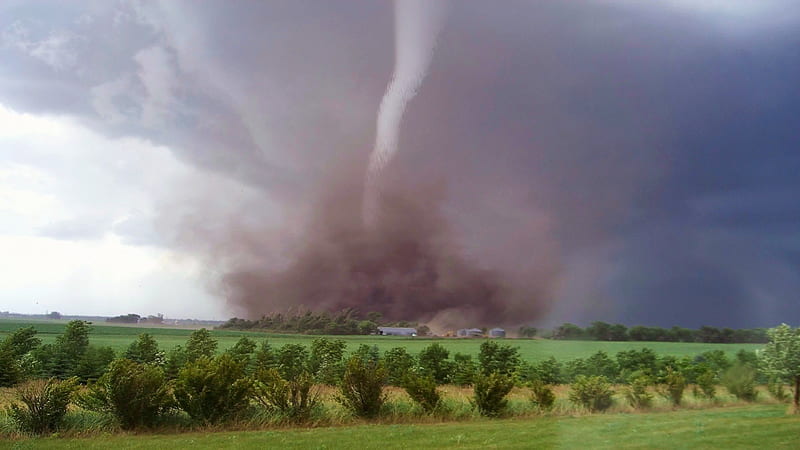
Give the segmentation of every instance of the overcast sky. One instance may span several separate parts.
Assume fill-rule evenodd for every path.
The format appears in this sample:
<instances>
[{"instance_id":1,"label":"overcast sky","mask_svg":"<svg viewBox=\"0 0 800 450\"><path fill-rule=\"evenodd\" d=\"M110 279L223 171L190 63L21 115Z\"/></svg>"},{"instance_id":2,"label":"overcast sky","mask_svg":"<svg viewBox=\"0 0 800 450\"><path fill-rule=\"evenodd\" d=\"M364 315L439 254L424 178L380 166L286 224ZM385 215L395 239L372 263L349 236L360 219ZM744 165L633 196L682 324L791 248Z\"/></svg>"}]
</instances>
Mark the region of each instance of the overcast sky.
<instances>
[{"instance_id":1,"label":"overcast sky","mask_svg":"<svg viewBox=\"0 0 800 450\"><path fill-rule=\"evenodd\" d=\"M446 184L447 212L468 253L474 252L489 269L501 256L490 248L524 249L538 276L547 273L549 314L530 319L536 323L611 321L633 324L748 327L800 322L800 3L790 0L691 0L479 1L452 1L427 78L406 112L394 175ZM301 234L299 227L333 166L371 151L378 105L392 70L394 55L392 3L387 1L6 1L0 2L0 310L114 315L130 313L225 319L236 313L217 284L228 261L243 258L221 244L234 230L245 229L253 236L277 234L276 255Z\"/></svg>"}]
</instances>

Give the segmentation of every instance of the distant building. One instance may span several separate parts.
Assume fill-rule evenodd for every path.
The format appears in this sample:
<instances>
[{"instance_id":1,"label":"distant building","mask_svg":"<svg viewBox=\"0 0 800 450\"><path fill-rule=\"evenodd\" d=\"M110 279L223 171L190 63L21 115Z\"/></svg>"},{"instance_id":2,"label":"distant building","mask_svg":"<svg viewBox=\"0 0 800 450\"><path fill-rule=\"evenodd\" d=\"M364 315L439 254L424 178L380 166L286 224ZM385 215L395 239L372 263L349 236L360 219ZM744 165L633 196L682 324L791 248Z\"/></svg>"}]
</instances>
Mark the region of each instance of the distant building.
<instances>
[{"instance_id":1,"label":"distant building","mask_svg":"<svg viewBox=\"0 0 800 450\"><path fill-rule=\"evenodd\" d=\"M483 337L484 335L483 331L481 329L475 328L471 328L467 329L459 329L457 332L457 336L460 337Z\"/></svg>"},{"instance_id":2,"label":"distant building","mask_svg":"<svg viewBox=\"0 0 800 450\"><path fill-rule=\"evenodd\" d=\"M500 328L494 328L489 331L489 337L496 338L505 338L506 336L506 332L504 329Z\"/></svg>"},{"instance_id":3,"label":"distant building","mask_svg":"<svg viewBox=\"0 0 800 450\"><path fill-rule=\"evenodd\" d=\"M397 327L378 327L378 335L395 336L417 336L417 331L415 328Z\"/></svg>"}]
</instances>

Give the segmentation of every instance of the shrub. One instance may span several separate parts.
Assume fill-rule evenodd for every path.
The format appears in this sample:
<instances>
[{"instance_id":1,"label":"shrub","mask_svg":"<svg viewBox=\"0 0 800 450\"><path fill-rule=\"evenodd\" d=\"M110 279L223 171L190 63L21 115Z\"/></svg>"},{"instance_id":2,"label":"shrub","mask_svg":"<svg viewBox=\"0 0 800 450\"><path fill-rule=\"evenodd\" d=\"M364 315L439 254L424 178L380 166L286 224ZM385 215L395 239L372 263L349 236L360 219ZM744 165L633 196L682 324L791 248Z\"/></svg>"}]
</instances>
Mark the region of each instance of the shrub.
<instances>
[{"instance_id":1,"label":"shrub","mask_svg":"<svg viewBox=\"0 0 800 450\"><path fill-rule=\"evenodd\" d=\"M175 385L174 394L180 408L187 412L193 420L203 423L217 423L230 418L247 406L251 395L251 381L245 377L245 367L243 363L224 353L215 359L201 358L194 362L188 363L180 372Z\"/></svg>"},{"instance_id":2,"label":"shrub","mask_svg":"<svg viewBox=\"0 0 800 450\"><path fill-rule=\"evenodd\" d=\"M132 429L144 426L154 426L160 417L172 407L172 397L162 369L154 365L140 363L126 359L118 359L113 362L106 373L94 384L90 386L86 394L79 397L79 404L86 409L94 411L111 413L124 429Z\"/></svg>"},{"instance_id":3,"label":"shrub","mask_svg":"<svg viewBox=\"0 0 800 450\"><path fill-rule=\"evenodd\" d=\"M302 373L308 370L308 351L305 346L298 344L285 344L277 350L275 360L276 366L281 375L285 379L292 379L298 376Z\"/></svg>"},{"instance_id":4,"label":"shrub","mask_svg":"<svg viewBox=\"0 0 800 450\"><path fill-rule=\"evenodd\" d=\"M185 349L187 361L192 362L204 357L207 358L212 358L217 350L218 342L211 337L211 333L206 328L202 328L191 333L187 341Z\"/></svg>"},{"instance_id":5,"label":"shrub","mask_svg":"<svg viewBox=\"0 0 800 450\"><path fill-rule=\"evenodd\" d=\"M616 354L616 360L622 378L628 378L632 373L637 372L646 375L654 375L657 369L657 355L652 349L646 348L641 349L634 349L621 351Z\"/></svg>"},{"instance_id":6,"label":"shrub","mask_svg":"<svg viewBox=\"0 0 800 450\"><path fill-rule=\"evenodd\" d=\"M746 365L737 362L722 374L721 379L722 385L733 395L739 399L751 402L756 400L757 394L755 387L755 382L756 374L754 369Z\"/></svg>"},{"instance_id":7,"label":"shrub","mask_svg":"<svg viewBox=\"0 0 800 450\"><path fill-rule=\"evenodd\" d=\"M254 371L270 369L278 367L277 357L271 345L267 341L263 341L256 352L253 361Z\"/></svg>"},{"instance_id":8,"label":"shrub","mask_svg":"<svg viewBox=\"0 0 800 450\"><path fill-rule=\"evenodd\" d=\"M388 383L397 386L401 386L405 378L414 367L416 363L415 358L403 347L395 347L385 351L383 360L388 373Z\"/></svg>"},{"instance_id":9,"label":"shrub","mask_svg":"<svg viewBox=\"0 0 800 450\"><path fill-rule=\"evenodd\" d=\"M376 345L371 345L361 344L352 354L353 356L357 356L363 359L363 360L375 363L380 360L380 351Z\"/></svg>"},{"instance_id":10,"label":"shrub","mask_svg":"<svg viewBox=\"0 0 800 450\"><path fill-rule=\"evenodd\" d=\"M243 336L230 348L225 352L235 359L244 363L245 367L249 367L250 365L251 358L257 347L257 344L251 339L245 336Z\"/></svg>"},{"instance_id":11,"label":"shrub","mask_svg":"<svg viewBox=\"0 0 800 450\"><path fill-rule=\"evenodd\" d=\"M335 385L341 380L343 369L343 360L346 347L346 342L340 339L316 338L312 341L309 362L309 370L314 376L318 382L329 385Z\"/></svg>"},{"instance_id":12,"label":"shrub","mask_svg":"<svg viewBox=\"0 0 800 450\"><path fill-rule=\"evenodd\" d=\"M715 399L716 393L716 377L714 371L711 369L707 369L697 376L696 382L698 386L703 397L711 400Z\"/></svg>"},{"instance_id":13,"label":"shrub","mask_svg":"<svg viewBox=\"0 0 800 450\"><path fill-rule=\"evenodd\" d=\"M613 403L612 397L614 393L607 378L603 376L589 376L579 375L572 384L569 396L570 401L574 403L582 406L592 411L603 411L609 408Z\"/></svg>"},{"instance_id":14,"label":"shrub","mask_svg":"<svg viewBox=\"0 0 800 450\"><path fill-rule=\"evenodd\" d=\"M73 396L77 389L77 380L73 378L61 381L52 378L47 380L39 380L31 382L17 389L17 398L23 404L13 403L7 411L8 416L17 426L21 430L28 433L41 434L49 433L57 430L62 423Z\"/></svg>"},{"instance_id":15,"label":"shrub","mask_svg":"<svg viewBox=\"0 0 800 450\"><path fill-rule=\"evenodd\" d=\"M421 406L426 413L431 413L438 408L441 402L441 396L437 388L437 384L431 375L423 376L412 373L409 373L404 380L403 387L411 399Z\"/></svg>"},{"instance_id":16,"label":"shrub","mask_svg":"<svg viewBox=\"0 0 800 450\"><path fill-rule=\"evenodd\" d=\"M511 375L517 372L520 362L519 353L519 349L506 344L500 344L495 341L487 340L481 344L478 359L479 365L483 374L489 374L495 372L505 375Z\"/></svg>"},{"instance_id":17,"label":"shrub","mask_svg":"<svg viewBox=\"0 0 800 450\"><path fill-rule=\"evenodd\" d=\"M662 383L658 386L658 390L661 395L668 400L675 406L680 406L686 385L686 378L679 372L671 367L667 367L666 374L663 378Z\"/></svg>"},{"instance_id":18,"label":"shrub","mask_svg":"<svg viewBox=\"0 0 800 450\"><path fill-rule=\"evenodd\" d=\"M489 417L497 417L504 411L508 404L506 397L514 387L514 381L512 377L495 372L488 375L480 374L476 375L474 383L474 395L472 403L478 410L480 414Z\"/></svg>"},{"instance_id":19,"label":"shrub","mask_svg":"<svg viewBox=\"0 0 800 450\"><path fill-rule=\"evenodd\" d=\"M161 365L165 364L166 360L164 352L159 350L157 341L148 333L142 333L137 338L127 349L123 355L123 357L134 362Z\"/></svg>"},{"instance_id":20,"label":"shrub","mask_svg":"<svg viewBox=\"0 0 800 450\"><path fill-rule=\"evenodd\" d=\"M319 393L314 387L314 379L309 373L304 372L292 380L284 380L276 369L259 369L254 375L254 398L263 405L271 410L276 411L293 421L303 421L308 419L319 403Z\"/></svg>"},{"instance_id":21,"label":"shrub","mask_svg":"<svg viewBox=\"0 0 800 450\"><path fill-rule=\"evenodd\" d=\"M104 374L115 357L115 353L113 349L109 347L100 347L90 346L81 357L75 368L74 374L78 377L81 382L95 381Z\"/></svg>"},{"instance_id":22,"label":"shrub","mask_svg":"<svg viewBox=\"0 0 800 450\"><path fill-rule=\"evenodd\" d=\"M18 360L15 356L13 351L6 347L0 347L0 387L8 387L13 386L23 380L23 373Z\"/></svg>"},{"instance_id":23,"label":"shrub","mask_svg":"<svg viewBox=\"0 0 800 450\"><path fill-rule=\"evenodd\" d=\"M548 410L553 407L555 400L555 396L552 387L540 380L536 379L530 382L531 392L530 401L538 408L542 410Z\"/></svg>"},{"instance_id":24,"label":"shrub","mask_svg":"<svg viewBox=\"0 0 800 450\"><path fill-rule=\"evenodd\" d=\"M14 357L19 358L33 350L41 344L41 340L36 337L37 332L31 325L30 327L20 328L14 331L10 334L0 343L0 347L7 349L12 353Z\"/></svg>"},{"instance_id":25,"label":"shrub","mask_svg":"<svg viewBox=\"0 0 800 450\"><path fill-rule=\"evenodd\" d=\"M468 355L457 353L454 356L453 366L451 379L452 383L461 386L471 385L477 372L477 368L475 363L472 358L472 355Z\"/></svg>"},{"instance_id":26,"label":"shrub","mask_svg":"<svg viewBox=\"0 0 800 450\"><path fill-rule=\"evenodd\" d=\"M40 362L44 375L64 379L74 375L76 367L89 346L88 336L90 329L89 323L81 320L76 320L68 323L63 334L58 336L53 344L40 346L34 353L35 358Z\"/></svg>"},{"instance_id":27,"label":"shrub","mask_svg":"<svg viewBox=\"0 0 800 450\"><path fill-rule=\"evenodd\" d=\"M635 377L630 381L630 385L626 388L625 393L626 400L633 408L640 409L648 408L652 405L653 395L648 391L648 387L651 383L651 380L648 376L640 375Z\"/></svg>"},{"instance_id":28,"label":"shrub","mask_svg":"<svg viewBox=\"0 0 800 450\"><path fill-rule=\"evenodd\" d=\"M165 369L165 374L168 380L172 380L176 379L181 369L185 366L188 361L188 356L186 351L182 346L178 345L173 348L169 353L166 360Z\"/></svg>"},{"instance_id":29,"label":"shrub","mask_svg":"<svg viewBox=\"0 0 800 450\"><path fill-rule=\"evenodd\" d=\"M448 360L449 356L449 351L443 346L437 343L433 343L422 350L419 355L418 362L421 369L427 374L431 375L438 384L445 384L449 381L452 370L452 363Z\"/></svg>"},{"instance_id":30,"label":"shrub","mask_svg":"<svg viewBox=\"0 0 800 450\"><path fill-rule=\"evenodd\" d=\"M377 416L386 399L382 389L387 377L387 371L381 362L362 358L358 355L353 355L347 361L337 400L346 408L358 416L368 418Z\"/></svg>"},{"instance_id":31,"label":"shrub","mask_svg":"<svg viewBox=\"0 0 800 450\"><path fill-rule=\"evenodd\" d=\"M562 365L552 356L533 365L531 375L533 379L537 379L546 384L554 385L562 382Z\"/></svg>"}]
</instances>

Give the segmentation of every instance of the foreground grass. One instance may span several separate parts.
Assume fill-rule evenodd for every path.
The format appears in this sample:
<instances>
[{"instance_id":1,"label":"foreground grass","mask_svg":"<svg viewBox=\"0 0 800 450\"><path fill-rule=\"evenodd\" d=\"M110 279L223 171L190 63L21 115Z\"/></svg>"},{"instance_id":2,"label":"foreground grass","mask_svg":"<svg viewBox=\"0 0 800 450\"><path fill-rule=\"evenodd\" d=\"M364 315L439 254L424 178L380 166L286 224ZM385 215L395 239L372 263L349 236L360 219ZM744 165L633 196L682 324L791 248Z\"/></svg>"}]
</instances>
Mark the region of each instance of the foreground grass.
<instances>
[{"instance_id":1,"label":"foreground grass","mask_svg":"<svg viewBox=\"0 0 800 450\"><path fill-rule=\"evenodd\" d=\"M552 356L562 362L578 358L586 358L601 349L611 355L624 350L649 348L662 355L693 356L711 350L723 350L732 358L739 349L754 350L763 348L763 344L723 344L656 342L609 342L587 341L559 341L535 339L507 339L507 343L520 348L520 355L523 360L533 362L542 360ZM94 323L90 335L90 344L100 346L108 346L121 354L135 339L138 334L147 332L154 336L162 350L168 351L174 347L185 343L192 330L179 328L108 325ZM328 336L343 339L348 343L348 351L354 350L361 344L377 346L382 352L401 345L414 355L433 342L441 343L453 354L457 352L477 356L482 339L432 338L412 338L381 336ZM219 341L219 350L230 348L242 335L258 341L267 339L274 347L289 343L309 346L312 340L320 336L308 335L288 335L226 330L212 330L212 336ZM34 326L42 343L52 343L58 334L62 334L66 321L23 321L6 319L0 321L0 340L9 332L22 327Z\"/></svg>"},{"instance_id":2,"label":"foreground grass","mask_svg":"<svg viewBox=\"0 0 800 450\"><path fill-rule=\"evenodd\" d=\"M108 448L127 449L150 448L260 448L302 449L317 448L333 449L456 448L683 448L798 448L800 444L800 417L786 415L786 405L759 405L697 410L628 414L602 414L568 417L551 416L498 420L483 419L465 422L389 425L362 425L339 427L243 432L189 433L168 435L156 434L126 434L65 439L57 437L0 442L0 448Z\"/></svg>"}]
</instances>

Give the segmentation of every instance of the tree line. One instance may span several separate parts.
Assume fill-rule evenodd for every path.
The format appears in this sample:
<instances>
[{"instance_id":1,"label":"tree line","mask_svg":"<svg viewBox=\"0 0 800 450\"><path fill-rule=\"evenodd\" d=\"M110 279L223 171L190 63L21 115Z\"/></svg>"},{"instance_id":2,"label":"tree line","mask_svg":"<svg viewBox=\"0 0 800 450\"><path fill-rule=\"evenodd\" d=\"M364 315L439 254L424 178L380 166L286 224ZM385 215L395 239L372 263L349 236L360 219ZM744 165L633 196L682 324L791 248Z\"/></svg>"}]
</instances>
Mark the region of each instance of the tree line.
<instances>
[{"instance_id":1,"label":"tree line","mask_svg":"<svg viewBox=\"0 0 800 450\"><path fill-rule=\"evenodd\" d=\"M337 312L289 311L285 313L278 312L263 316L259 319L251 320L236 318L232 318L218 327L222 329L253 330L289 333L338 335L363 335L376 334L379 326L386 326L409 327L417 328L418 335L424 336L429 333L428 327L415 322L401 321L389 321L384 319L380 312L370 312L363 316L356 308L348 308Z\"/></svg>"},{"instance_id":2,"label":"tree line","mask_svg":"<svg viewBox=\"0 0 800 450\"><path fill-rule=\"evenodd\" d=\"M712 343L766 343L769 339L766 328L742 329L720 328L709 326L702 326L698 329L692 329L675 326L670 328L641 326L633 326L629 328L621 324L612 324L600 321L594 321L586 329L571 323L565 323L540 335L544 338L563 340L631 341L652 342L689 342ZM519 328L519 336L524 337L535 337L540 332L536 327L524 326Z\"/></svg>"}]
</instances>

